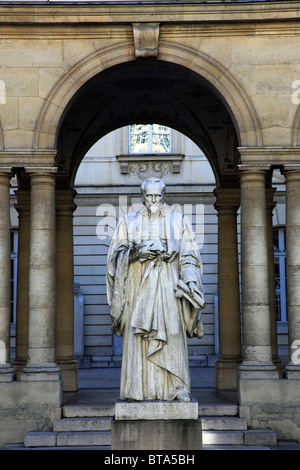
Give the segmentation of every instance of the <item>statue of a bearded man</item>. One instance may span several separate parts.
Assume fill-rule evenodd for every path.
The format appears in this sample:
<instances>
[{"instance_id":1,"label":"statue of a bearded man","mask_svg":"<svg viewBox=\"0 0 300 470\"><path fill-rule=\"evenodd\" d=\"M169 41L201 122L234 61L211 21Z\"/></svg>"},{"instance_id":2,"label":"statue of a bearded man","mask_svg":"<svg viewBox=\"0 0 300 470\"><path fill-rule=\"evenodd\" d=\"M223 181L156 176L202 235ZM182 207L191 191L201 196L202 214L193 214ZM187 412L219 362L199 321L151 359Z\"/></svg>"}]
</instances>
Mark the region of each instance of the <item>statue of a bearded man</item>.
<instances>
[{"instance_id":1,"label":"statue of a bearded man","mask_svg":"<svg viewBox=\"0 0 300 470\"><path fill-rule=\"evenodd\" d=\"M116 334L123 337L123 345L120 396L121 400L169 400L190 401L190 378L187 348L187 337L202 337L203 329L200 317L200 310L205 307L201 278L202 274L202 266L199 252L191 226L187 218L178 212L172 211L164 201L165 183L159 178L148 178L141 185L143 204L140 210L133 214L127 214L120 219L110 245L107 262L107 293L113 329Z\"/></svg>"}]
</instances>

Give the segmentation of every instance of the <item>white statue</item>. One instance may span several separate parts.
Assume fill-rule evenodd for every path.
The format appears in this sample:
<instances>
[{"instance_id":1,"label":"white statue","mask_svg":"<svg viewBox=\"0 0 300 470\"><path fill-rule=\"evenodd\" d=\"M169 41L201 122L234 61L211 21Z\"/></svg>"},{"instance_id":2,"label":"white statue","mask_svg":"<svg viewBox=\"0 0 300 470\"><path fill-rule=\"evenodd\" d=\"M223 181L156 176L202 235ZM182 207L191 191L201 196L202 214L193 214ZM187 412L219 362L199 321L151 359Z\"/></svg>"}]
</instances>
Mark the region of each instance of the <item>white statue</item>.
<instances>
[{"instance_id":1,"label":"white statue","mask_svg":"<svg viewBox=\"0 0 300 470\"><path fill-rule=\"evenodd\" d=\"M169 400L190 401L190 379L186 336L202 338L203 330L200 318L200 311L205 305L201 280L202 270L201 260L192 229L187 219L178 212L172 212L164 201L165 185L161 179L149 178L142 183L143 206L139 212L123 216L119 221L108 252L107 269L107 292L113 329L116 334L123 337L123 350L120 395L121 400Z\"/></svg>"}]
</instances>

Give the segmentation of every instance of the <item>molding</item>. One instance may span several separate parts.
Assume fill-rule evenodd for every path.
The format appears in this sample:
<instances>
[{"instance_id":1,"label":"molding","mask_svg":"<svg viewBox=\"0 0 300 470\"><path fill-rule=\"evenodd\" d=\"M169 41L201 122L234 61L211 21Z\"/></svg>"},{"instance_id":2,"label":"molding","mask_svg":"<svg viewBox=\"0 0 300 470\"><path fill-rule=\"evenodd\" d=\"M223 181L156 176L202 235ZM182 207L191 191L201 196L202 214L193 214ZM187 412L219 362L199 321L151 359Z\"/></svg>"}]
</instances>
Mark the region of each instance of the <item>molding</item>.
<instances>
[{"instance_id":1,"label":"molding","mask_svg":"<svg viewBox=\"0 0 300 470\"><path fill-rule=\"evenodd\" d=\"M167 173L180 174L181 163L184 157L182 154L163 154L155 153L153 154L129 154L117 155L116 157L120 165L121 174L126 175L135 174L142 180L148 177L153 176L161 177Z\"/></svg>"},{"instance_id":2,"label":"molding","mask_svg":"<svg viewBox=\"0 0 300 470\"><path fill-rule=\"evenodd\" d=\"M8 166L16 168L31 167L49 167L54 166L55 157L57 152L56 150L31 150L9 149L7 150L0 150L0 158L1 166Z\"/></svg>"},{"instance_id":3,"label":"molding","mask_svg":"<svg viewBox=\"0 0 300 470\"><path fill-rule=\"evenodd\" d=\"M294 164L300 164L300 147L239 147L238 150L241 156L241 164L266 165L279 166L284 165L289 163Z\"/></svg>"},{"instance_id":4,"label":"molding","mask_svg":"<svg viewBox=\"0 0 300 470\"><path fill-rule=\"evenodd\" d=\"M85 2L79 3L71 2L59 3L53 2L53 4L46 2L28 4L28 2L16 3L11 2L0 3L0 12L1 24L47 24L51 23L60 24L98 23L102 24L144 22L152 22L154 13L157 21L172 22L176 23L181 22L203 23L214 22L220 23L225 22L248 22L263 21L267 22L272 20L278 23L278 19L283 20L299 20L299 2L289 1L263 2L252 1L246 2L226 2L210 3L198 1L194 2L157 2L153 1L145 2L100 2Z\"/></svg>"}]
</instances>

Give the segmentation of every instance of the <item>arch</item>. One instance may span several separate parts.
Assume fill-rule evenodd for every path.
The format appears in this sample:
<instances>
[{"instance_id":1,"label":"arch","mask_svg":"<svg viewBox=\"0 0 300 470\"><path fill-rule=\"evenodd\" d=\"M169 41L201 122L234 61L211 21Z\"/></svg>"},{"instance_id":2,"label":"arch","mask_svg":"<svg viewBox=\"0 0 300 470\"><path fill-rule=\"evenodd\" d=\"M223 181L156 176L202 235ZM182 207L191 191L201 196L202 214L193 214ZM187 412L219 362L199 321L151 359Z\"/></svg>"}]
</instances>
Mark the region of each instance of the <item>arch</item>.
<instances>
[{"instance_id":1,"label":"arch","mask_svg":"<svg viewBox=\"0 0 300 470\"><path fill-rule=\"evenodd\" d=\"M209 55L179 44L161 40L158 59L162 61L170 62L184 67L200 75L217 94L224 104L235 123L241 146L262 146L262 135L258 118L253 105L246 92L229 71ZM56 148L59 125L68 106L72 101L76 93L88 80L112 66L135 60L132 42L127 41L96 51L74 65L53 87L43 105L38 118L34 134L33 145L34 149Z\"/></svg>"},{"instance_id":2,"label":"arch","mask_svg":"<svg viewBox=\"0 0 300 470\"><path fill-rule=\"evenodd\" d=\"M300 146L300 104L299 104L296 111L292 128L291 146L296 147Z\"/></svg>"},{"instance_id":3,"label":"arch","mask_svg":"<svg viewBox=\"0 0 300 470\"><path fill-rule=\"evenodd\" d=\"M0 150L3 150L4 148L4 138L2 126L0 121Z\"/></svg>"}]
</instances>

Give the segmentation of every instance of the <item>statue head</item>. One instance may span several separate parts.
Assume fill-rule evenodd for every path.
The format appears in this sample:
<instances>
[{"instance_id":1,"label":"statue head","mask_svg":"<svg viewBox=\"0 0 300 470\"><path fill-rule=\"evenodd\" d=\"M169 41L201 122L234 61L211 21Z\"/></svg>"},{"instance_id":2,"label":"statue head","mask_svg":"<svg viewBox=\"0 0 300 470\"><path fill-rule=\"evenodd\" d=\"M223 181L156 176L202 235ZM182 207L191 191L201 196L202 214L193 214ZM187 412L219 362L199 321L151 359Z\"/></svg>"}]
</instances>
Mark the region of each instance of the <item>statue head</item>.
<instances>
[{"instance_id":1,"label":"statue head","mask_svg":"<svg viewBox=\"0 0 300 470\"><path fill-rule=\"evenodd\" d=\"M164 182L159 178L152 177L144 180L141 186L141 190L143 195L143 201L148 210L153 214L157 213L163 205L164 201L164 197L166 186Z\"/></svg>"}]
</instances>

